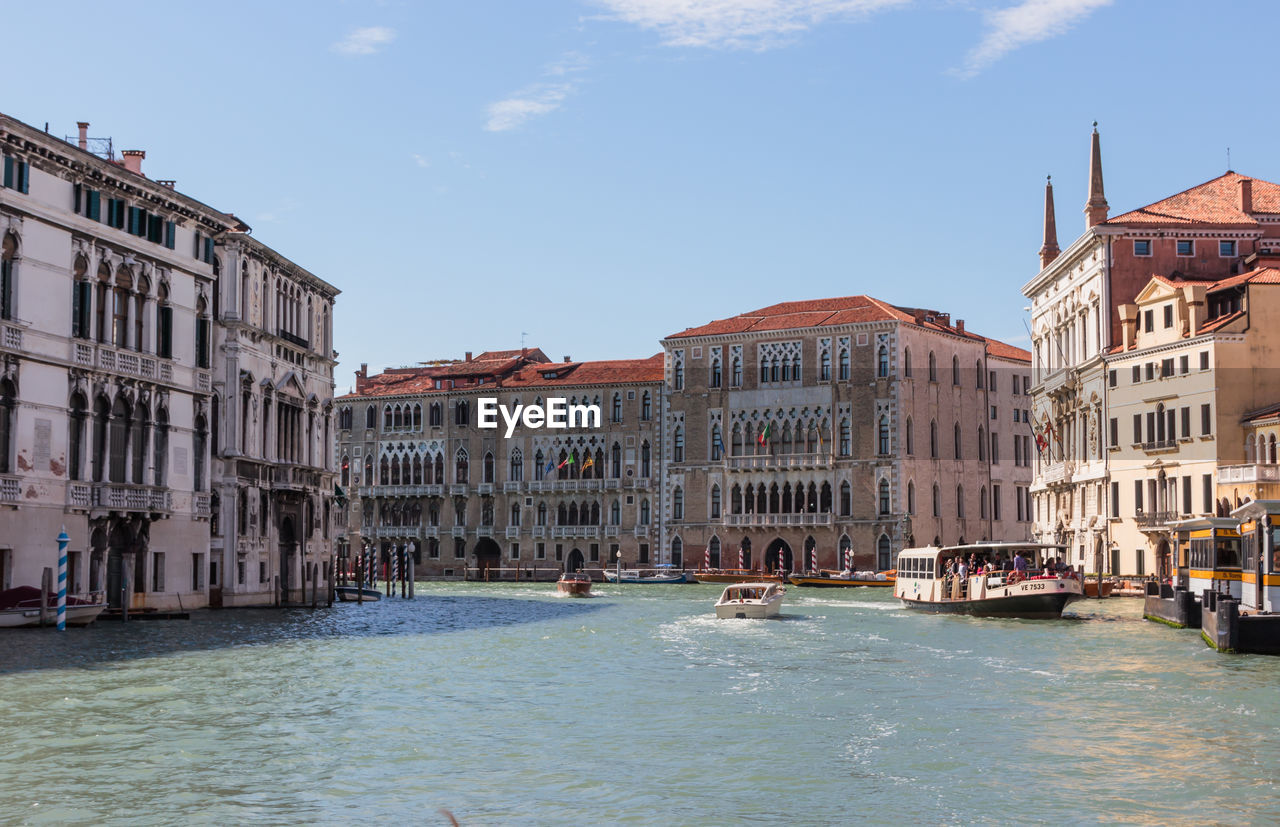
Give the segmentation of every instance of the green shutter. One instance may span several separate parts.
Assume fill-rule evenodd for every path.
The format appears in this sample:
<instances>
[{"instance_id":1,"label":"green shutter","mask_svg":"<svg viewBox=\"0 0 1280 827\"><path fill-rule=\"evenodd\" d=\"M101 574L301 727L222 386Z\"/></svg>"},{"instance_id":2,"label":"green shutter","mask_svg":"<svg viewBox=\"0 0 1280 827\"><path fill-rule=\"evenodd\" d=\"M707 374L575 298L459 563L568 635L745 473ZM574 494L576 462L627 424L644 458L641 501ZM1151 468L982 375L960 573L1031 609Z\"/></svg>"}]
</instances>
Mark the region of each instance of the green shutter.
<instances>
[{"instance_id":1,"label":"green shutter","mask_svg":"<svg viewBox=\"0 0 1280 827\"><path fill-rule=\"evenodd\" d=\"M14 158L5 155L3 169L3 187L8 188L13 188L14 164Z\"/></svg>"},{"instance_id":2,"label":"green shutter","mask_svg":"<svg viewBox=\"0 0 1280 827\"><path fill-rule=\"evenodd\" d=\"M175 248L176 224L172 221L167 221L165 224L165 246L171 250Z\"/></svg>"},{"instance_id":3,"label":"green shutter","mask_svg":"<svg viewBox=\"0 0 1280 827\"><path fill-rule=\"evenodd\" d=\"M29 163L25 162L19 162L19 190L25 194L29 192Z\"/></svg>"},{"instance_id":4,"label":"green shutter","mask_svg":"<svg viewBox=\"0 0 1280 827\"><path fill-rule=\"evenodd\" d=\"M212 238L207 238L205 241L205 245L204 262L212 264L213 259L213 254L214 242Z\"/></svg>"},{"instance_id":5,"label":"green shutter","mask_svg":"<svg viewBox=\"0 0 1280 827\"><path fill-rule=\"evenodd\" d=\"M94 189L87 192L87 217L96 221L100 221L100 193Z\"/></svg>"},{"instance_id":6,"label":"green shutter","mask_svg":"<svg viewBox=\"0 0 1280 827\"><path fill-rule=\"evenodd\" d=\"M80 215L82 212L82 187L79 183L73 185L73 212Z\"/></svg>"}]
</instances>

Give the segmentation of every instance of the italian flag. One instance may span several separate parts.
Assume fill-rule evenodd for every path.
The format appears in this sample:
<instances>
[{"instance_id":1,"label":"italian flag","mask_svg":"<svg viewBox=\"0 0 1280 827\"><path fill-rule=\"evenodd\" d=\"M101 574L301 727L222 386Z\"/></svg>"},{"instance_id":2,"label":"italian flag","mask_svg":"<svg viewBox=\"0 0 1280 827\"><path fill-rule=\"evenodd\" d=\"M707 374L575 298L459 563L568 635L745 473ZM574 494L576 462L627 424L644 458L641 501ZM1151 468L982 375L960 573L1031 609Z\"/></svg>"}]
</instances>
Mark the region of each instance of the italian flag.
<instances>
[{"instance_id":1,"label":"italian flag","mask_svg":"<svg viewBox=\"0 0 1280 827\"><path fill-rule=\"evenodd\" d=\"M575 455L572 451L568 458L557 466L557 470L562 469L567 465L573 465L575 462Z\"/></svg>"},{"instance_id":2,"label":"italian flag","mask_svg":"<svg viewBox=\"0 0 1280 827\"><path fill-rule=\"evenodd\" d=\"M771 423L767 423L764 429L760 434L758 438L758 441L761 446L766 446L769 438L771 427Z\"/></svg>"}]
</instances>

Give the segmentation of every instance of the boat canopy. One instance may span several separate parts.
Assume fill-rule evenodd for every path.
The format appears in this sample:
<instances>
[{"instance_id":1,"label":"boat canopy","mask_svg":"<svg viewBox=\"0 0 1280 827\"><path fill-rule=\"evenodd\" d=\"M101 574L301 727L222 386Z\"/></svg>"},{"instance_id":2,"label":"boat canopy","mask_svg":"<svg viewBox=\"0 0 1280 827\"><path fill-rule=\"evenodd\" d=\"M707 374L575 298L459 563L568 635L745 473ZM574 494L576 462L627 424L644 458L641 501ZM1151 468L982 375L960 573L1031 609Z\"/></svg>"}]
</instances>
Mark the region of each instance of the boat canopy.
<instances>
[{"instance_id":1,"label":"boat canopy","mask_svg":"<svg viewBox=\"0 0 1280 827\"><path fill-rule=\"evenodd\" d=\"M1054 544L1027 542L987 542L953 546L937 547L933 546L905 549L898 554L899 570L904 568L902 561L908 559L944 560L959 556L967 556L972 553L977 554L985 558L997 553L1008 556L1018 551L1022 552L1033 561L1040 561L1045 553L1054 552L1064 556L1067 552L1067 546L1060 544Z\"/></svg>"}]
</instances>

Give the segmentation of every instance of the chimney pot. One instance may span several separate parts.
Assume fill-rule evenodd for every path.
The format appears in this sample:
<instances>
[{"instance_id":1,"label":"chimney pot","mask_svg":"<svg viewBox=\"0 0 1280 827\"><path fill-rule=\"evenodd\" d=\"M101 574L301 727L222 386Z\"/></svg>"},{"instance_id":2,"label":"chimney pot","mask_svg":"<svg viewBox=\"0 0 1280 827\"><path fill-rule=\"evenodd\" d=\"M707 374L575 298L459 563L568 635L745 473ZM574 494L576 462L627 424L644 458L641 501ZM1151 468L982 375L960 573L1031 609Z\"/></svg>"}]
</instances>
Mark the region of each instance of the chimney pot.
<instances>
[{"instance_id":1,"label":"chimney pot","mask_svg":"<svg viewBox=\"0 0 1280 827\"><path fill-rule=\"evenodd\" d=\"M142 161L145 157L145 151L141 150L123 150L122 154L124 166L131 172L142 175L141 165Z\"/></svg>"},{"instance_id":2,"label":"chimney pot","mask_svg":"<svg viewBox=\"0 0 1280 827\"><path fill-rule=\"evenodd\" d=\"M964 333L964 319L957 319L955 326L956 330L960 333Z\"/></svg>"},{"instance_id":3,"label":"chimney pot","mask_svg":"<svg viewBox=\"0 0 1280 827\"><path fill-rule=\"evenodd\" d=\"M77 122L78 130L78 145L81 150L87 150L87 131L89 126L89 122Z\"/></svg>"},{"instance_id":4,"label":"chimney pot","mask_svg":"<svg viewBox=\"0 0 1280 827\"><path fill-rule=\"evenodd\" d=\"M1253 210L1252 195L1252 180L1248 178L1243 178L1238 181L1239 189L1239 206L1242 212L1247 214L1251 214Z\"/></svg>"},{"instance_id":5,"label":"chimney pot","mask_svg":"<svg viewBox=\"0 0 1280 827\"><path fill-rule=\"evenodd\" d=\"M468 361L468 362L472 360L472 355L473 355L471 351L466 351L464 357L464 361Z\"/></svg>"},{"instance_id":6,"label":"chimney pot","mask_svg":"<svg viewBox=\"0 0 1280 827\"><path fill-rule=\"evenodd\" d=\"M563 359L564 363L569 363L571 360L571 356L569 355L565 355Z\"/></svg>"}]
</instances>

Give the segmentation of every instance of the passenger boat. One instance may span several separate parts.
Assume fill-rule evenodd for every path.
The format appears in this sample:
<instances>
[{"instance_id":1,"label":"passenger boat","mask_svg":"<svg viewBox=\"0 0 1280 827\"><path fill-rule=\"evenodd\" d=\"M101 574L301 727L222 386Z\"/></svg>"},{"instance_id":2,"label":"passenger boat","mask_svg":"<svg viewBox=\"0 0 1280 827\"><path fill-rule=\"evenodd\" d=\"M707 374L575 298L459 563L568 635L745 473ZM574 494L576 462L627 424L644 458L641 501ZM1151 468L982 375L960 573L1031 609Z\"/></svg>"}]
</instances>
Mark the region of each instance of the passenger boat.
<instances>
[{"instance_id":1,"label":"passenger boat","mask_svg":"<svg viewBox=\"0 0 1280 827\"><path fill-rule=\"evenodd\" d=\"M1226 593L1238 601L1242 598L1243 570L1241 548L1241 527L1238 520L1230 518L1203 517L1184 520L1172 524L1177 543L1176 560L1179 579L1193 594L1199 595L1206 589Z\"/></svg>"},{"instance_id":2,"label":"passenger boat","mask_svg":"<svg viewBox=\"0 0 1280 827\"><path fill-rule=\"evenodd\" d=\"M716 616L720 619L746 618L761 619L778 615L786 591L785 587L774 581L757 581L733 584L726 587L715 605Z\"/></svg>"},{"instance_id":3,"label":"passenger boat","mask_svg":"<svg viewBox=\"0 0 1280 827\"><path fill-rule=\"evenodd\" d=\"M1068 603L1083 598L1082 584L1073 571L1045 573L1046 561L1065 558L1066 547L1060 545L1025 543L982 543L961 546L906 549L899 553L894 595L907 607L937 613L954 613L993 617L1030 618L1059 618ZM1019 553L1026 562L1025 573L998 571L988 574L968 574L963 578L947 572L948 563L973 556L984 566L999 560L1011 559Z\"/></svg>"},{"instance_id":4,"label":"passenger boat","mask_svg":"<svg viewBox=\"0 0 1280 827\"><path fill-rule=\"evenodd\" d=\"M616 570L603 569L603 575L606 581L611 583L634 584L680 584L697 582L694 577L693 573L680 570L658 568L660 569L628 569Z\"/></svg>"},{"instance_id":5,"label":"passenger boat","mask_svg":"<svg viewBox=\"0 0 1280 827\"><path fill-rule=\"evenodd\" d=\"M733 583L766 582L782 583L783 579L780 575L772 574L765 572L741 569L712 569L695 571L693 575L697 583Z\"/></svg>"},{"instance_id":6,"label":"passenger boat","mask_svg":"<svg viewBox=\"0 0 1280 827\"><path fill-rule=\"evenodd\" d=\"M378 589L367 586L363 587L356 585L342 585L334 587L336 596L340 602L378 601L382 597Z\"/></svg>"},{"instance_id":7,"label":"passenger boat","mask_svg":"<svg viewBox=\"0 0 1280 827\"><path fill-rule=\"evenodd\" d=\"M791 584L802 587L839 588L856 587L894 587L896 573L893 569L884 572L862 571L855 572L823 570L817 573L805 574L793 574L787 579Z\"/></svg>"},{"instance_id":8,"label":"passenger boat","mask_svg":"<svg viewBox=\"0 0 1280 827\"><path fill-rule=\"evenodd\" d=\"M557 592L562 595L572 597L590 597L591 581L590 576L582 572L565 572L557 582Z\"/></svg>"},{"instance_id":9,"label":"passenger boat","mask_svg":"<svg viewBox=\"0 0 1280 827\"><path fill-rule=\"evenodd\" d=\"M40 624L40 589L32 586L20 586L0 592L0 627L16 627ZM101 592L82 596L66 596L66 624L72 626L84 626L93 622L108 606ZM55 623L57 612L57 594L48 594L47 599L48 620Z\"/></svg>"}]
</instances>

